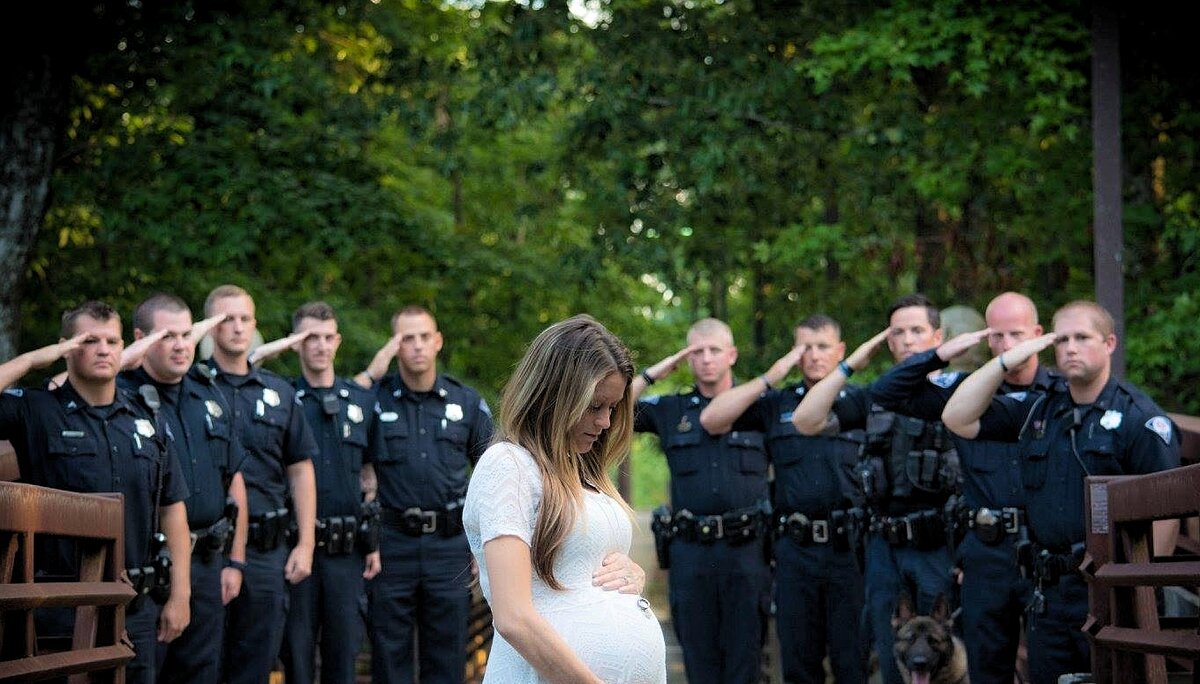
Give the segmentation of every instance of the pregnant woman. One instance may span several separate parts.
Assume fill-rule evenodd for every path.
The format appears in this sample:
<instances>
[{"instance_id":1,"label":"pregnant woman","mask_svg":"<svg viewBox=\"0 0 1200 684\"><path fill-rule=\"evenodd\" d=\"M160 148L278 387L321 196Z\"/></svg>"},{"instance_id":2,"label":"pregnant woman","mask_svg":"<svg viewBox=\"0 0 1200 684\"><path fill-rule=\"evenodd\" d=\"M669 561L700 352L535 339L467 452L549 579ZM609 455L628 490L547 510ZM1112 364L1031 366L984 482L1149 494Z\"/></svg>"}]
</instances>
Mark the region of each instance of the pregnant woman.
<instances>
[{"instance_id":1,"label":"pregnant woman","mask_svg":"<svg viewBox=\"0 0 1200 684\"><path fill-rule=\"evenodd\" d=\"M666 684L665 653L662 631L646 600L630 592L641 581L627 572L607 583L603 567L630 549L632 513L607 475L609 469L628 454L633 429L629 387L634 371L627 349L613 334L589 316L577 316L547 328L533 342L503 391L498 441L483 454L470 481L463 519L469 544L480 568L480 586L492 609L496 633L484 682L509 684L575 682L618 684Z\"/></svg>"}]
</instances>

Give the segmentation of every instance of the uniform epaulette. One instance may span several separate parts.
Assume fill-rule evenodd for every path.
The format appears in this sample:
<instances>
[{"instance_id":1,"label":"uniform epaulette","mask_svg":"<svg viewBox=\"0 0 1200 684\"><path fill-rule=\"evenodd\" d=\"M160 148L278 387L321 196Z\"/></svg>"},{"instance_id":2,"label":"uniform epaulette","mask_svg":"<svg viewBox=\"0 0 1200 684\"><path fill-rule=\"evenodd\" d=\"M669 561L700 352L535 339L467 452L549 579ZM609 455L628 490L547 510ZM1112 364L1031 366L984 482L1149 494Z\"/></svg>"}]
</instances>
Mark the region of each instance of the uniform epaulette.
<instances>
[{"instance_id":1,"label":"uniform epaulette","mask_svg":"<svg viewBox=\"0 0 1200 684\"><path fill-rule=\"evenodd\" d=\"M1142 390L1131 383L1123 380L1117 380L1117 390L1127 395L1130 399L1133 405L1149 414L1161 415L1165 412L1146 394Z\"/></svg>"}]
</instances>

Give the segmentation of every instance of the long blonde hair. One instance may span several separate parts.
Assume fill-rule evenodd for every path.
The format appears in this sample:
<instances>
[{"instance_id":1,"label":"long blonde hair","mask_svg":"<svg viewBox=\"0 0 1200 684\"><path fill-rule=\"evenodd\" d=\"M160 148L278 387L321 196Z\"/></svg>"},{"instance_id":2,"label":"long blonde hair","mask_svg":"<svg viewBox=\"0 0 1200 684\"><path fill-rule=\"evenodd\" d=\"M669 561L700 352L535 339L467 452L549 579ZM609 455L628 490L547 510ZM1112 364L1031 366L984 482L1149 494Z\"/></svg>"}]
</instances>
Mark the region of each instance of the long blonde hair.
<instances>
[{"instance_id":1,"label":"long blonde hair","mask_svg":"<svg viewBox=\"0 0 1200 684\"><path fill-rule=\"evenodd\" d=\"M530 451L542 474L543 488L531 549L534 570L550 588L563 589L553 574L554 562L575 522L585 483L618 501L632 518L632 512L608 476L609 468L627 457L632 439L633 411L630 390L634 367L627 349L616 336L589 315L579 315L550 326L534 339L503 390L497 439L516 443ZM570 434L592 401L595 388L602 379L615 371L625 379L625 390L613 413L610 426L584 455L573 452Z\"/></svg>"}]
</instances>

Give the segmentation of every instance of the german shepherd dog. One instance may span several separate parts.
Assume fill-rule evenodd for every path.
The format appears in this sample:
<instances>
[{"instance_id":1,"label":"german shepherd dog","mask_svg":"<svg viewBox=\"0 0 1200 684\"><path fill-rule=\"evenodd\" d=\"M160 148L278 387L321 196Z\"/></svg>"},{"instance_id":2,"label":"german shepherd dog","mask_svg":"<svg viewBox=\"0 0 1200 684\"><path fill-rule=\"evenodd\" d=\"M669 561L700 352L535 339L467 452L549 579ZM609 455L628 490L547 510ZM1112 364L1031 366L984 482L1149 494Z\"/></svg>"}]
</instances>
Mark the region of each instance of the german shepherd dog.
<instances>
[{"instance_id":1,"label":"german shepherd dog","mask_svg":"<svg viewBox=\"0 0 1200 684\"><path fill-rule=\"evenodd\" d=\"M944 596L938 596L929 615L917 615L910 598L903 594L897 604L893 618L894 640L894 656L903 679L908 684L969 684L965 644L951 633L951 616Z\"/></svg>"}]
</instances>

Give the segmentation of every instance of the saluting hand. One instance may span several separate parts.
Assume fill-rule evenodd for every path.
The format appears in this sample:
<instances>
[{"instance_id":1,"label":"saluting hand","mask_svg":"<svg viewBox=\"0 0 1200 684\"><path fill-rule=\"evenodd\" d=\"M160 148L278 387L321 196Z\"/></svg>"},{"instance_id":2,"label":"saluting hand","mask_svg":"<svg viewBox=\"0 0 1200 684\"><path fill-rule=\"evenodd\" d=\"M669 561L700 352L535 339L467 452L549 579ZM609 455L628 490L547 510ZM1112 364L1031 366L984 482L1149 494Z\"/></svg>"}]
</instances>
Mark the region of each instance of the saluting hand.
<instances>
[{"instance_id":1,"label":"saluting hand","mask_svg":"<svg viewBox=\"0 0 1200 684\"><path fill-rule=\"evenodd\" d=\"M26 356L31 368L42 368L50 365L62 358L64 358L77 349L88 339L88 333L81 333L71 338L30 352Z\"/></svg>"},{"instance_id":2,"label":"saluting hand","mask_svg":"<svg viewBox=\"0 0 1200 684\"><path fill-rule=\"evenodd\" d=\"M190 333L190 338L195 345L213 329L230 317L226 314L218 314L193 323Z\"/></svg>"},{"instance_id":3,"label":"saluting hand","mask_svg":"<svg viewBox=\"0 0 1200 684\"><path fill-rule=\"evenodd\" d=\"M689 355L700 348L696 345L689 345L648 368L644 371L657 381L662 379L674 372L680 362L689 356Z\"/></svg>"},{"instance_id":4,"label":"saluting hand","mask_svg":"<svg viewBox=\"0 0 1200 684\"><path fill-rule=\"evenodd\" d=\"M956 336L938 347L936 353L939 358L944 361L949 361L969 351L989 336L992 331L989 327L978 331L965 332Z\"/></svg>"},{"instance_id":5,"label":"saluting hand","mask_svg":"<svg viewBox=\"0 0 1200 684\"><path fill-rule=\"evenodd\" d=\"M147 335L135 341L124 348L121 355L121 370L127 370L135 369L140 366L146 354L152 346L163 338L167 334L167 329L163 328L154 331Z\"/></svg>"},{"instance_id":6,"label":"saluting hand","mask_svg":"<svg viewBox=\"0 0 1200 684\"><path fill-rule=\"evenodd\" d=\"M844 361L854 370L859 371L866 367L874 354L883 344L886 340L890 331L890 327L883 330L854 350Z\"/></svg>"},{"instance_id":7,"label":"saluting hand","mask_svg":"<svg viewBox=\"0 0 1200 684\"><path fill-rule=\"evenodd\" d=\"M1004 365L1010 368L1014 368L1052 345L1056 339L1056 333L1047 333L1043 335L1025 340L999 355L1003 360Z\"/></svg>"}]
</instances>

